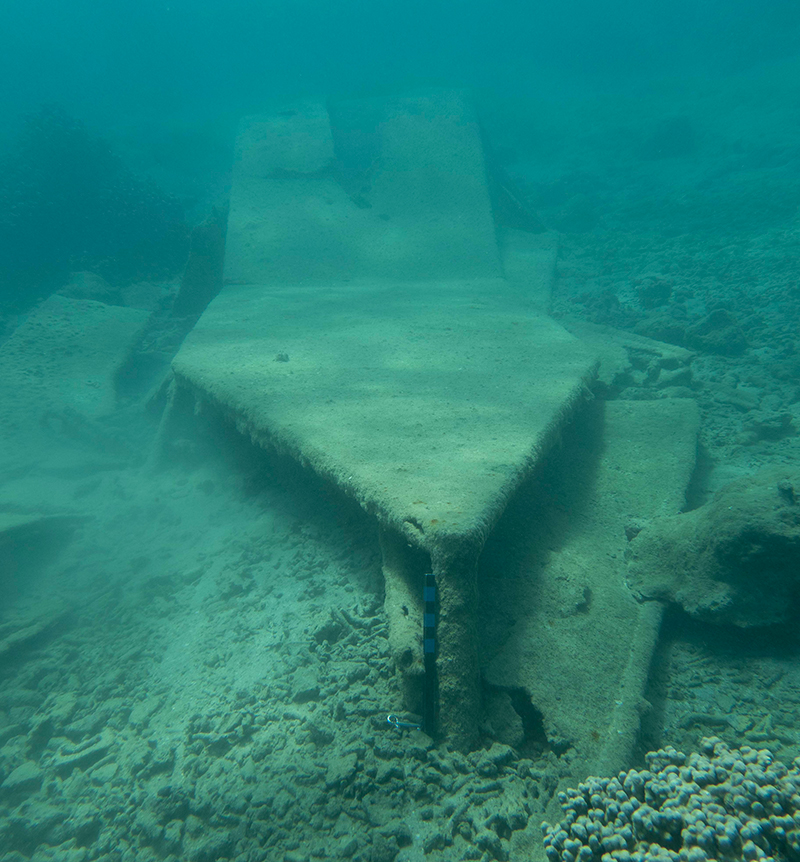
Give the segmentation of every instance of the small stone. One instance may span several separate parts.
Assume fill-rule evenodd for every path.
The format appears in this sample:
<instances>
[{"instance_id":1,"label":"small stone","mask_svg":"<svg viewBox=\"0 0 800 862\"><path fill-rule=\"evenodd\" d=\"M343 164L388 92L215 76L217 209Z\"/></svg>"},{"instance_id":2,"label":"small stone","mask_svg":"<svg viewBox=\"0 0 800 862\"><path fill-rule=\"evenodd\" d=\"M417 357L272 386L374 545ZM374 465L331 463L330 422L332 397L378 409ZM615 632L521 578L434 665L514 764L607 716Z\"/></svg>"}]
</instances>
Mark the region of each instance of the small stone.
<instances>
[{"instance_id":1,"label":"small stone","mask_svg":"<svg viewBox=\"0 0 800 862\"><path fill-rule=\"evenodd\" d=\"M173 820L166 825L164 830L163 839L167 847L174 851L178 850L181 842L183 825L181 821L177 820Z\"/></svg>"},{"instance_id":2,"label":"small stone","mask_svg":"<svg viewBox=\"0 0 800 862\"><path fill-rule=\"evenodd\" d=\"M356 753L352 753L339 757L333 758L328 764L325 777L326 788L331 788L345 784L355 776L358 761Z\"/></svg>"},{"instance_id":3,"label":"small stone","mask_svg":"<svg viewBox=\"0 0 800 862\"><path fill-rule=\"evenodd\" d=\"M131 711L129 718L129 723L134 727L142 727L147 725L151 716L156 712L163 702L163 698L148 698L135 705Z\"/></svg>"},{"instance_id":4,"label":"small stone","mask_svg":"<svg viewBox=\"0 0 800 862\"><path fill-rule=\"evenodd\" d=\"M89 773L93 784L100 785L106 784L112 780L118 771L119 767L117 763L113 762L109 762L99 766Z\"/></svg>"},{"instance_id":5,"label":"small stone","mask_svg":"<svg viewBox=\"0 0 800 862\"><path fill-rule=\"evenodd\" d=\"M66 745L62 746L54 756L52 764L54 769L60 774L66 774L75 768L84 769L98 761L108 753L113 741L112 734L104 732L76 746Z\"/></svg>"},{"instance_id":6,"label":"small stone","mask_svg":"<svg viewBox=\"0 0 800 862\"><path fill-rule=\"evenodd\" d=\"M10 793L15 793L25 791L31 792L39 789L41 785L43 777L43 772L37 765L30 761L26 761L9 774L0 786L0 789Z\"/></svg>"},{"instance_id":7,"label":"small stone","mask_svg":"<svg viewBox=\"0 0 800 862\"><path fill-rule=\"evenodd\" d=\"M356 838L351 838L345 841L341 846L339 851L342 858L352 858L358 849L358 842Z\"/></svg>"}]
</instances>

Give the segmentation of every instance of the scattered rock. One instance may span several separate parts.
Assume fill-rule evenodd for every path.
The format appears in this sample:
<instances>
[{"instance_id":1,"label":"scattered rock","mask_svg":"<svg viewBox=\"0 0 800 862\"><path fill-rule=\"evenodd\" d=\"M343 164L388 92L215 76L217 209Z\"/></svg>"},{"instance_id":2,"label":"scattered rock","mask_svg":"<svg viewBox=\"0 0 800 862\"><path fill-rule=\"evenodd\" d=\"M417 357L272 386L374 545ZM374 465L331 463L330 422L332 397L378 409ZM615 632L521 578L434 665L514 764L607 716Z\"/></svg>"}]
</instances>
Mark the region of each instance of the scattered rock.
<instances>
[{"instance_id":1,"label":"scattered rock","mask_svg":"<svg viewBox=\"0 0 800 862\"><path fill-rule=\"evenodd\" d=\"M646 274L634 280L634 284L637 296L642 306L649 310L666 304L670 299L672 292L672 281L659 274Z\"/></svg>"},{"instance_id":2,"label":"scattered rock","mask_svg":"<svg viewBox=\"0 0 800 862\"><path fill-rule=\"evenodd\" d=\"M656 384L657 388L662 389L673 387L689 387L692 381L693 373L691 367L685 366L669 371L662 371L659 376Z\"/></svg>"},{"instance_id":3,"label":"scattered rock","mask_svg":"<svg viewBox=\"0 0 800 862\"><path fill-rule=\"evenodd\" d=\"M686 341L686 321L676 317L667 309L660 309L650 313L641 320L636 322L633 328L636 333L655 340L677 345L684 345Z\"/></svg>"},{"instance_id":4,"label":"scattered rock","mask_svg":"<svg viewBox=\"0 0 800 862\"><path fill-rule=\"evenodd\" d=\"M55 729L59 730L68 724L75 710L77 702L77 696L75 692L68 691L53 695L45 705L44 710L52 722Z\"/></svg>"},{"instance_id":5,"label":"scattered rock","mask_svg":"<svg viewBox=\"0 0 800 862\"><path fill-rule=\"evenodd\" d=\"M725 356L740 356L748 347L747 339L743 329L733 315L725 309L717 308L697 323L687 328L685 336L687 345L702 351Z\"/></svg>"},{"instance_id":6,"label":"scattered rock","mask_svg":"<svg viewBox=\"0 0 800 862\"><path fill-rule=\"evenodd\" d=\"M68 774L75 768L83 769L98 761L108 753L113 743L113 735L108 731L104 731L96 736L77 745L62 745L53 757L50 765L60 775Z\"/></svg>"},{"instance_id":7,"label":"scattered rock","mask_svg":"<svg viewBox=\"0 0 800 862\"><path fill-rule=\"evenodd\" d=\"M230 832L218 832L209 834L207 832L197 839L184 840L184 858L192 862L215 862L230 857L233 851L235 843L235 836Z\"/></svg>"},{"instance_id":8,"label":"scattered rock","mask_svg":"<svg viewBox=\"0 0 800 862\"><path fill-rule=\"evenodd\" d=\"M293 703L302 704L320 700L320 687L316 676L314 672L307 668L301 668L294 674L294 692L292 696Z\"/></svg>"},{"instance_id":9,"label":"scattered rock","mask_svg":"<svg viewBox=\"0 0 800 862\"><path fill-rule=\"evenodd\" d=\"M119 765L114 762L108 762L91 769L89 773L93 784L100 786L107 784L112 781L119 771Z\"/></svg>"},{"instance_id":10,"label":"scattered rock","mask_svg":"<svg viewBox=\"0 0 800 862\"><path fill-rule=\"evenodd\" d=\"M749 444L765 440L770 441L777 441L793 435L797 433L794 424L794 416L788 411L753 410L743 422L744 438L742 442Z\"/></svg>"},{"instance_id":11,"label":"scattered rock","mask_svg":"<svg viewBox=\"0 0 800 862\"><path fill-rule=\"evenodd\" d=\"M149 697L135 704L129 716L129 723L134 727L142 728L146 726L149 722L150 717L159 709L163 702L163 697Z\"/></svg>"},{"instance_id":12,"label":"scattered rock","mask_svg":"<svg viewBox=\"0 0 800 862\"><path fill-rule=\"evenodd\" d=\"M2 783L0 787L5 792L13 794L24 791L31 792L39 789L43 779L43 772L36 764L30 761L26 761L11 772Z\"/></svg>"},{"instance_id":13,"label":"scattered rock","mask_svg":"<svg viewBox=\"0 0 800 862\"><path fill-rule=\"evenodd\" d=\"M358 759L356 753L352 753L332 758L329 762L327 767L325 780L327 788L335 787L346 783L352 780L356 773L358 763Z\"/></svg>"},{"instance_id":14,"label":"scattered rock","mask_svg":"<svg viewBox=\"0 0 800 862\"><path fill-rule=\"evenodd\" d=\"M716 402L723 404L728 404L743 412L745 412L756 409L760 403L760 398L757 392L747 388L738 386L734 388L722 385L716 387L713 393L713 397Z\"/></svg>"}]
</instances>

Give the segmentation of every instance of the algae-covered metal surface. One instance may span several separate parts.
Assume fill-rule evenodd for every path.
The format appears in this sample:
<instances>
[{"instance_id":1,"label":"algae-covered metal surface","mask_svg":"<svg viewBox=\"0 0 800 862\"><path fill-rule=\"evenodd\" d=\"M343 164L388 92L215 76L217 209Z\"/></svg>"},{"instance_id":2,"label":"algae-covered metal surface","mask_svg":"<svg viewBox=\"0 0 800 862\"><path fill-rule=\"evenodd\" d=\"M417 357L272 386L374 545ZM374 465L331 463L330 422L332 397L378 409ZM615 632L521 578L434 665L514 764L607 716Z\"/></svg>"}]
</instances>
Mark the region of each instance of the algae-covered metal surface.
<instances>
[{"instance_id":1,"label":"algae-covered metal surface","mask_svg":"<svg viewBox=\"0 0 800 862\"><path fill-rule=\"evenodd\" d=\"M366 508L422 545L438 533L468 533L490 524L520 474L536 461L571 403L579 397L594 360L578 341L547 317L532 314L504 294L503 282L297 288L229 287L217 298L189 337L174 364L176 374L232 412L242 431L283 448L357 497Z\"/></svg>"},{"instance_id":2,"label":"algae-covered metal surface","mask_svg":"<svg viewBox=\"0 0 800 862\"><path fill-rule=\"evenodd\" d=\"M245 121L238 140L225 266L227 284L207 308L172 364L179 386L219 408L258 444L283 450L354 497L386 529L427 553L440 585L438 677L443 732L460 745L476 738L479 707L479 667L475 624L477 560L484 541L515 488L545 454L585 393L596 366L594 352L540 310L554 274L554 246L511 234L504 244L506 279L492 215L478 126L466 100L451 93L377 102L371 100L337 107L330 117L319 104Z\"/></svg>"}]
</instances>

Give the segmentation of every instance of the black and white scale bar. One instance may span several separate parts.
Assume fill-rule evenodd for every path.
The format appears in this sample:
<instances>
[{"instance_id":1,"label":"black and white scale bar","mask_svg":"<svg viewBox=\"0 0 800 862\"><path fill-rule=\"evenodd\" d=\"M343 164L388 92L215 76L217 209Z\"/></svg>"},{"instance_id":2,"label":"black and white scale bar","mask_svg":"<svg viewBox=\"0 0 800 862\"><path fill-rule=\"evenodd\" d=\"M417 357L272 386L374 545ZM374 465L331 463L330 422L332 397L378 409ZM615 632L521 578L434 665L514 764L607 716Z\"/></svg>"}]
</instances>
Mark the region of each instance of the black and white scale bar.
<instances>
[{"instance_id":1,"label":"black and white scale bar","mask_svg":"<svg viewBox=\"0 0 800 862\"><path fill-rule=\"evenodd\" d=\"M438 644L437 637L438 598L436 581L433 573L424 574L423 597L424 608L423 617L423 647L424 669L423 708L422 730L430 735L434 735L436 727L437 694L436 661Z\"/></svg>"}]
</instances>

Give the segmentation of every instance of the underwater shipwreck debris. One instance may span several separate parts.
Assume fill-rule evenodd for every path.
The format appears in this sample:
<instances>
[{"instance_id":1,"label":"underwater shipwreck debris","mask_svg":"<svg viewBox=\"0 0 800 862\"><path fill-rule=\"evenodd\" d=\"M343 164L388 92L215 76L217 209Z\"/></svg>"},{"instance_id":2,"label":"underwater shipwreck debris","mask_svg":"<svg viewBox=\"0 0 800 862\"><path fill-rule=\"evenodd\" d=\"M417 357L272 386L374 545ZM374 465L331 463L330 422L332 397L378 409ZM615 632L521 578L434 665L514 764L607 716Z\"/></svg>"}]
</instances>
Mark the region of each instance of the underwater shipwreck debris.
<instances>
[{"instance_id":1,"label":"underwater shipwreck debris","mask_svg":"<svg viewBox=\"0 0 800 862\"><path fill-rule=\"evenodd\" d=\"M199 401L229 420L258 446L283 453L343 490L378 520L389 559L385 570L390 649L403 679L404 702L387 708L421 711L424 613L421 583L409 586L403 578L435 575L440 612L437 620L438 734L467 749L479 736L480 690L477 629L477 562L484 542L517 486L551 448L588 394L598 364L594 353L547 315L531 312L528 295L548 296L556 268L552 243L515 235L502 247L514 278L506 281L474 110L460 93L437 93L366 102L336 108L333 126L325 104L305 103L291 113L244 118L238 137L225 251L225 286L207 307L174 359L175 393L170 413ZM324 169L337 154L333 129L380 126L381 168L371 178L371 207L360 206ZM342 159L345 141L339 134L338 155Z\"/></svg>"}]
</instances>

